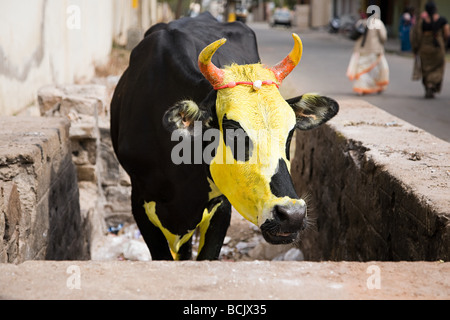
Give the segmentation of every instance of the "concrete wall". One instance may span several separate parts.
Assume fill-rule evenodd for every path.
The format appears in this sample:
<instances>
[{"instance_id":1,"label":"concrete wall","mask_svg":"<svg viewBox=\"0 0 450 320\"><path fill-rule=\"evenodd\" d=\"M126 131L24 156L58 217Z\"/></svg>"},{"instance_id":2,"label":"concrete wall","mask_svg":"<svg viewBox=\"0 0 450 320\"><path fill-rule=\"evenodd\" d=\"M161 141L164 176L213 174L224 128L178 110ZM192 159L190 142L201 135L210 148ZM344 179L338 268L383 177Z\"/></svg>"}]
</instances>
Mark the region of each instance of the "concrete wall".
<instances>
[{"instance_id":1,"label":"concrete wall","mask_svg":"<svg viewBox=\"0 0 450 320\"><path fill-rule=\"evenodd\" d=\"M156 0L142 0L138 1L124 0L21 0L17 1L0 1L0 115L13 115L35 102L37 90L44 85L80 82L91 78L94 74L96 65L101 65L107 63L114 40L121 45L127 44L129 30L133 28L146 29L158 21L170 18L170 13L157 6Z\"/></svg>"},{"instance_id":2,"label":"concrete wall","mask_svg":"<svg viewBox=\"0 0 450 320\"><path fill-rule=\"evenodd\" d=\"M296 133L296 153L291 165L292 176L299 195L308 194L310 207L309 214L314 224L303 237L302 248L306 259L315 260L439 260L450 260L450 199L449 195L450 179L450 144L363 101L340 101L340 113L327 124L315 130Z\"/></svg>"},{"instance_id":3,"label":"concrete wall","mask_svg":"<svg viewBox=\"0 0 450 320\"><path fill-rule=\"evenodd\" d=\"M62 118L47 119L36 117L0 117L0 262L9 262L18 263L27 260L39 259L60 260L89 258L89 228L88 217L80 215L80 210L76 171L71 156L69 136L69 121Z\"/></svg>"},{"instance_id":4,"label":"concrete wall","mask_svg":"<svg viewBox=\"0 0 450 320\"><path fill-rule=\"evenodd\" d=\"M37 0L23 0L19 1L0 1L0 115L11 115L33 102L36 96L37 89L48 83L70 83L91 77L94 73L94 65L106 63L112 45L113 31L113 2L108 0L85 1Z\"/></svg>"}]
</instances>

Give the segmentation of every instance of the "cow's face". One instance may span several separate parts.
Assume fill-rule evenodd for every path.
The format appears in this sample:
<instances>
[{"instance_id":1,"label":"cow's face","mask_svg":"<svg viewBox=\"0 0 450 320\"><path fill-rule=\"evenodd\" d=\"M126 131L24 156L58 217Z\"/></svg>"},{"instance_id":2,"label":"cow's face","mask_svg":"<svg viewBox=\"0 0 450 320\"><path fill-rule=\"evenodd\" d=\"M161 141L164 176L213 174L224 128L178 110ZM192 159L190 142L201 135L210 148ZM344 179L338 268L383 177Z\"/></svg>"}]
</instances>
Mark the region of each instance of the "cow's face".
<instances>
[{"instance_id":1,"label":"cow's face","mask_svg":"<svg viewBox=\"0 0 450 320\"><path fill-rule=\"evenodd\" d=\"M295 128L306 130L317 126L331 118L337 113L338 105L334 100L316 95L306 95L285 101L278 90L278 85L300 60L301 52L301 43L299 38L294 36L296 43L293 50L283 62L273 68L267 68L260 64L246 65L233 65L220 70L210 63L212 55L224 41L220 40L205 48L199 58L199 66L205 76L217 90L215 109L220 137L216 153L210 164L210 172L216 186L228 199L240 214L253 223L259 226L265 239L272 244L293 242L307 223L307 204L295 192L289 171L289 146ZM184 109L195 109L191 102L185 102ZM202 113L201 106L196 113L196 121ZM293 59L295 64L286 66L286 62L291 63ZM207 51L208 57L201 57Z\"/></svg>"},{"instance_id":2,"label":"cow's face","mask_svg":"<svg viewBox=\"0 0 450 320\"><path fill-rule=\"evenodd\" d=\"M221 136L216 155L210 165L210 171L215 184L226 196L234 207L247 219L260 227L266 239L271 243L290 242L295 239L299 230L303 228L307 212L306 203L297 196L293 187L288 170L290 168L288 151L291 137L296 124L295 114L291 106L283 99L275 85L263 85L259 90L250 85L239 85L235 87L219 90L217 94L216 110ZM225 82L254 82L258 80L275 81L274 73L260 65L235 66L225 69Z\"/></svg>"}]
</instances>

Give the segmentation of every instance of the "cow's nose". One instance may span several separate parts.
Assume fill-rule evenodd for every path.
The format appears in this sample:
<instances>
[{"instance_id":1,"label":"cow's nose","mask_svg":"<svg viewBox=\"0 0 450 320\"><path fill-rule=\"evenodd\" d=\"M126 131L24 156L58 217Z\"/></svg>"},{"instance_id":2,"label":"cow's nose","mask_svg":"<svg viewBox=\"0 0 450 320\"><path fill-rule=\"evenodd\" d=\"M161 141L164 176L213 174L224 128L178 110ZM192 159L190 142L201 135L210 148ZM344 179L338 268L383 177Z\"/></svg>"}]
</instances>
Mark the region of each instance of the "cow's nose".
<instances>
[{"instance_id":1,"label":"cow's nose","mask_svg":"<svg viewBox=\"0 0 450 320\"><path fill-rule=\"evenodd\" d=\"M300 231L304 229L307 225L306 220L307 211L305 202L302 200L297 201L293 200L286 205L275 205L272 210L272 219L266 219L264 223L260 227L263 236L266 241L273 244L286 244L291 243L297 239Z\"/></svg>"},{"instance_id":2,"label":"cow's nose","mask_svg":"<svg viewBox=\"0 0 450 320\"><path fill-rule=\"evenodd\" d=\"M283 229L288 229L293 231L297 231L303 228L304 221L306 214L306 204L299 202L292 205L275 205L273 213L274 219L279 222Z\"/></svg>"}]
</instances>

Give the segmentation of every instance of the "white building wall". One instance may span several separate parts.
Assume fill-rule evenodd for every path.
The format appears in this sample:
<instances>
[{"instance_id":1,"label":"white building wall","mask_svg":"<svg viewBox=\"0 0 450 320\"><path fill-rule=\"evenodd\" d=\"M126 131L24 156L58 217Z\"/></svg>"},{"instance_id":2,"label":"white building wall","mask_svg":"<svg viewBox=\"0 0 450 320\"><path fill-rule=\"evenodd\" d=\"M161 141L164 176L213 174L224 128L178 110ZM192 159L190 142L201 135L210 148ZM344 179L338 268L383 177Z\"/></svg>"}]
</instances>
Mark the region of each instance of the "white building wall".
<instances>
[{"instance_id":1,"label":"white building wall","mask_svg":"<svg viewBox=\"0 0 450 320\"><path fill-rule=\"evenodd\" d=\"M52 83L69 83L86 78L90 78L94 73L94 65L106 63L111 49L113 36L113 12L114 2L109 0L20 0L14 1L0 0L0 115L12 115L29 105L35 100L37 90L44 85Z\"/></svg>"},{"instance_id":2,"label":"white building wall","mask_svg":"<svg viewBox=\"0 0 450 320\"><path fill-rule=\"evenodd\" d=\"M332 5L331 0L311 0L310 8L311 12L311 27L316 28L314 27L319 27L326 26L329 22L331 18L331 13Z\"/></svg>"}]
</instances>

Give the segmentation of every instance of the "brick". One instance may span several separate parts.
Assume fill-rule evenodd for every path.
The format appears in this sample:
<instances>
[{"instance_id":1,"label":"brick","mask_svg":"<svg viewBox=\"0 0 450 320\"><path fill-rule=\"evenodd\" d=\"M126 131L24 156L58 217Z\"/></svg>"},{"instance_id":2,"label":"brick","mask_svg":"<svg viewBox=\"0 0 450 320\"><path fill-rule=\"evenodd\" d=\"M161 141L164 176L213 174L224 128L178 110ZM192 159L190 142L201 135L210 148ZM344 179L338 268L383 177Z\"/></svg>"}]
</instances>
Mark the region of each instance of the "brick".
<instances>
[{"instance_id":1,"label":"brick","mask_svg":"<svg viewBox=\"0 0 450 320\"><path fill-rule=\"evenodd\" d=\"M38 102L41 115L47 114L46 113L58 108L64 94L61 89L52 85L42 87L38 91Z\"/></svg>"},{"instance_id":2,"label":"brick","mask_svg":"<svg viewBox=\"0 0 450 320\"><path fill-rule=\"evenodd\" d=\"M45 86L39 89L37 95L41 115L51 116L56 114L66 116L72 111L78 113L92 116L105 113L105 106L107 99L107 91L105 86L92 84L80 85L75 84L71 85L59 86L55 85Z\"/></svg>"}]
</instances>

